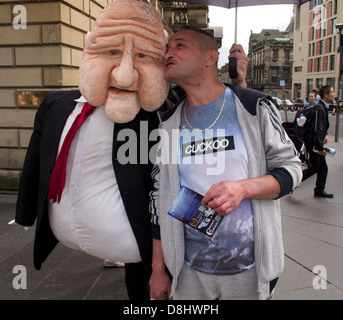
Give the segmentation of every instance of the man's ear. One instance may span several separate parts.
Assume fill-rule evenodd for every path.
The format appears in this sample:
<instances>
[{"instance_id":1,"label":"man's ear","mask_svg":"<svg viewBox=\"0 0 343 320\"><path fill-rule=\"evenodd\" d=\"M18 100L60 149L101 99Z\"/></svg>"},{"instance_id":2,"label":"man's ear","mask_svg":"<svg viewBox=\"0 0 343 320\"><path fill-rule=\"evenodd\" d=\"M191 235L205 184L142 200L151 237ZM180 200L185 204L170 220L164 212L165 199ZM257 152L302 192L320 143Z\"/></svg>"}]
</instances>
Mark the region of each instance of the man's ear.
<instances>
[{"instance_id":1,"label":"man's ear","mask_svg":"<svg viewBox=\"0 0 343 320\"><path fill-rule=\"evenodd\" d=\"M219 59L219 55L218 51L214 50L208 50L206 54L207 54L207 61L206 66L211 66L216 65Z\"/></svg>"}]
</instances>

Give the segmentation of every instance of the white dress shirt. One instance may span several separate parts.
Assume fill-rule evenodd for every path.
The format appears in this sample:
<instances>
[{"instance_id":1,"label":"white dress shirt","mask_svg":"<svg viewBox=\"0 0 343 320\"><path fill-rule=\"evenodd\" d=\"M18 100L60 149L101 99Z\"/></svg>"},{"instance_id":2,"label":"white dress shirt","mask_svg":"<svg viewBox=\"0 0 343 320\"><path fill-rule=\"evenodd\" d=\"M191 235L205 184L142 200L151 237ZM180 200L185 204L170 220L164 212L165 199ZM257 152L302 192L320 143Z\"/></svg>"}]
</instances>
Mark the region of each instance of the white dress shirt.
<instances>
[{"instance_id":1,"label":"white dress shirt","mask_svg":"<svg viewBox=\"0 0 343 320\"><path fill-rule=\"evenodd\" d=\"M80 250L102 259L109 259L129 263L141 261L139 249L125 210L118 187L113 168L112 159L113 133L114 123L106 117L103 106L95 109L75 134L68 153L67 164L66 182L60 203L49 204L49 216L50 226L56 238L65 245L71 248ZM59 152L69 129L77 116L81 111L86 100L81 97L67 121L60 139Z\"/></svg>"}]
</instances>

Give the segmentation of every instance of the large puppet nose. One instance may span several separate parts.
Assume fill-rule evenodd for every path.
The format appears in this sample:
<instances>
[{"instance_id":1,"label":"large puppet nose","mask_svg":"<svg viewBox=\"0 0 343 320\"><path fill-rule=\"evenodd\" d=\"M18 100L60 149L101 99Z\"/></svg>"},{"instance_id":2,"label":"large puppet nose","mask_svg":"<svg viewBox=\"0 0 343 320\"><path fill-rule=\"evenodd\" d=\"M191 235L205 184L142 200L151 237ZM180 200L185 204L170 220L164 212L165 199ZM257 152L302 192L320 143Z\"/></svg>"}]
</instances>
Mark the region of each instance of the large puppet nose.
<instances>
[{"instance_id":1,"label":"large puppet nose","mask_svg":"<svg viewBox=\"0 0 343 320\"><path fill-rule=\"evenodd\" d=\"M126 53L123 58L119 66L117 67L113 70L112 74L118 86L122 88L128 88L132 86L138 79L138 74L136 69L134 68L132 59L131 55Z\"/></svg>"}]
</instances>

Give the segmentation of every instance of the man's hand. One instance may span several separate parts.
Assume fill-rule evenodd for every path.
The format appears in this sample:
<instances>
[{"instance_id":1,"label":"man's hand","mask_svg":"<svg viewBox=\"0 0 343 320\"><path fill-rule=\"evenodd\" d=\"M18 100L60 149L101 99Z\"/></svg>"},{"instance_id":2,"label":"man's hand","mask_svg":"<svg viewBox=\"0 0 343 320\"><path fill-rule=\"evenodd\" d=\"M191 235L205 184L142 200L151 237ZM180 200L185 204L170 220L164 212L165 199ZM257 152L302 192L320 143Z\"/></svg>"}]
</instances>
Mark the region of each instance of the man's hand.
<instances>
[{"instance_id":1,"label":"man's hand","mask_svg":"<svg viewBox=\"0 0 343 320\"><path fill-rule=\"evenodd\" d=\"M245 199L275 199L279 197L281 191L281 187L277 179L270 175L266 175L261 177L246 179L235 181L222 181L211 186L202 200L202 204L211 208L221 215L225 215L229 214L240 205L241 201Z\"/></svg>"},{"instance_id":2,"label":"man's hand","mask_svg":"<svg viewBox=\"0 0 343 320\"><path fill-rule=\"evenodd\" d=\"M150 288L150 295L151 299L160 300L169 300L170 295L171 291L171 281L170 277L166 271L164 261L163 253L161 244L161 240L153 239L153 247L152 270L152 274L149 282Z\"/></svg>"},{"instance_id":3,"label":"man's hand","mask_svg":"<svg viewBox=\"0 0 343 320\"><path fill-rule=\"evenodd\" d=\"M233 57L237 58L237 70L238 78L234 79L231 79L232 83L233 84L237 86L246 87L247 87L245 80L247 74L248 62L249 61L246 55L242 46L238 44L233 44L230 50L230 54L228 58L229 59Z\"/></svg>"},{"instance_id":4,"label":"man's hand","mask_svg":"<svg viewBox=\"0 0 343 320\"><path fill-rule=\"evenodd\" d=\"M322 156L326 156L327 154L325 149L321 151L318 151L318 154Z\"/></svg>"},{"instance_id":5,"label":"man's hand","mask_svg":"<svg viewBox=\"0 0 343 320\"><path fill-rule=\"evenodd\" d=\"M162 270L158 271L153 271L149 282L150 288L150 295L151 299L158 300L169 300L171 289L171 280L169 276L165 270Z\"/></svg>"},{"instance_id":6,"label":"man's hand","mask_svg":"<svg viewBox=\"0 0 343 320\"><path fill-rule=\"evenodd\" d=\"M221 215L225 215L229 214L240 205L241 201L245 198L245 193L240 182L241 181L222 181L222 182L214 184L207 192L205 196L202 200L202 204L211 208Z\"/></svg>"}]
</instances>

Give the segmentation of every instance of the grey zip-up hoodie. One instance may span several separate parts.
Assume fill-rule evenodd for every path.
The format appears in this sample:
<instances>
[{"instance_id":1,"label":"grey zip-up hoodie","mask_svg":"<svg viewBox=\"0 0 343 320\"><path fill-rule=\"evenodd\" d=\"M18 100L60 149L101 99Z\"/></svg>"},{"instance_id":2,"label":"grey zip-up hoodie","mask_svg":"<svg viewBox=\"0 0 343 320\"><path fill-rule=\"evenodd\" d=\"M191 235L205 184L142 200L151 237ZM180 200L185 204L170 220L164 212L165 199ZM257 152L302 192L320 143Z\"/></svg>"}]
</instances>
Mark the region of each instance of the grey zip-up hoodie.
<instances>
[{"instance_id":1,"label":"grey zip-up hoodie","mask_svg":"<svg viewBox=\"0 0 343 320\"><path fill-rule=\"evenodd\" d=\"M301 163L296 154L295 147L283 129L278 111L265 94L249 89L230 86L234 92L238 119L245 141L248 154L249 168L249 178L261 177L267 174L273 175L279 182L282 190L280 197L295 189L300 184L302 177ZM151 194L151 203L153 238L161 239L165 263L172 276L172 296L176 287L178 278L184 262L184 224L167 214L180 188L180 181L177 160L177 154L179 146L179 131L182 107L185 103L184 99L176 109L160 114L160 130L161 134L160 155L160 164L154 168L155 189ZM254 251L258 290L261 294L260 299L268 298L265 294L269 291L269 282L281 275L283 268L284 256L281 226L281 220L280 205L278 200L258 200L252 199L254 230Z\"/></svg>"}]
</instances>

